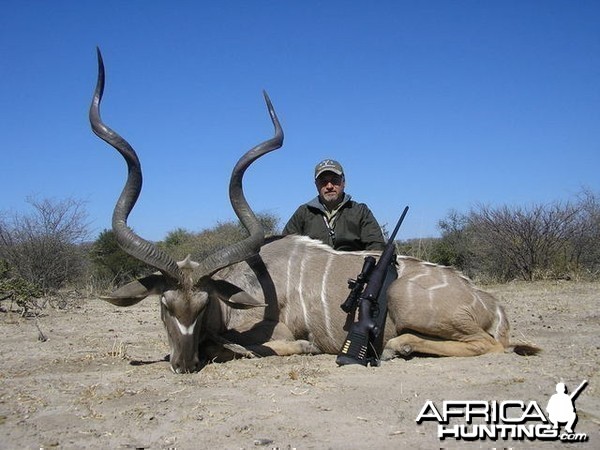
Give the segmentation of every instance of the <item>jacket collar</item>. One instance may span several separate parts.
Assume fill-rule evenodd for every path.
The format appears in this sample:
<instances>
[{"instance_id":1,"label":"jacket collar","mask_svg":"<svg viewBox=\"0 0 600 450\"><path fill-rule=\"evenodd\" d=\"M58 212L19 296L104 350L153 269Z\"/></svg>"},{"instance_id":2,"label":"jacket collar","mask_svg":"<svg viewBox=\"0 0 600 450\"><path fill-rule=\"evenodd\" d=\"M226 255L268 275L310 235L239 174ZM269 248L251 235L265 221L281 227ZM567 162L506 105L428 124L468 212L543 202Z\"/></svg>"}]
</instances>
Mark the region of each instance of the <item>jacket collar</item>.
<instances>
[{"instance_id":1,"label":"jacket collar","mask_svg":"<svg viewBox=\"0 0 600 450\"><path fill-rule=\"evenodd\" d=\"M326 213L326 209L325 207L320 201L318 196L315 197L306 204L309 208L317 209L323 213ZM336 209L339 211L349 203L351 199L350 195L346 193L344 193L344 198L341 203L339 207Z\"/></svg>"}]
</instances>

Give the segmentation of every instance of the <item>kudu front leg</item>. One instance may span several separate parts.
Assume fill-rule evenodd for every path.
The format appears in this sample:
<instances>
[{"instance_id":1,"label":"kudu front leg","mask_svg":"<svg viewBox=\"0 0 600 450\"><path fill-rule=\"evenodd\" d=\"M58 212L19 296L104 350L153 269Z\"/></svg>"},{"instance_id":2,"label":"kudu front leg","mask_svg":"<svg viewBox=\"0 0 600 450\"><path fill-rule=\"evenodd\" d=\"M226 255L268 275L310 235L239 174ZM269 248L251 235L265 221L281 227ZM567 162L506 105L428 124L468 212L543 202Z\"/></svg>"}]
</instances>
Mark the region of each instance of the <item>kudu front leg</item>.
<instances>
[{"instance_id":1,"label":"kudu front leg","mask_svg":"<svg viewBox=\"0 0 600 450\"><path fill-rule=\"evenodd\" d=\"M280 322L270 321L263 321L258 324L249 324L247 328L240 326L243 331L229 330L221 336L214 336L210 339L213 344L210 348L210 359L219 362L241 357L288 356L298 354L319 354L323 352L317 346L309 341L296 339L286 325Z\"/></svg>"}]
</instances>

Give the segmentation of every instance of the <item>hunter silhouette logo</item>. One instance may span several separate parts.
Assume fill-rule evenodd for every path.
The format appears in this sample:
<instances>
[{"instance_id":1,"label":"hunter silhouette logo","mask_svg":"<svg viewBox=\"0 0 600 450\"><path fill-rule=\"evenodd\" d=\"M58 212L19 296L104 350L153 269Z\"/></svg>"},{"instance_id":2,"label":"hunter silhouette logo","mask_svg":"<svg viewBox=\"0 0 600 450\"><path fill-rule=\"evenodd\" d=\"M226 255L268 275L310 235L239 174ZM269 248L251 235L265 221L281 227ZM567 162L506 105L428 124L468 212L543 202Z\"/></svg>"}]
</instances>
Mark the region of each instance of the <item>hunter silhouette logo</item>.
<instances>
[{"instance_id":1,"label":"hunter silhouette logo","mask_svg":"<svg viewBox=\"0 0 600 450\"><path fill-rule=\"evenodd\" d=\"M550 398L546 408L549 420L553 423L553 429L559 429L559 423L566 423L565 432L569 434L574 434L573 428L577 420L576 410L574 404L574 400L585 387L588 382L584 380L571 395L567 394L567 389L565 384L561 382L556 384L556 393Z\"/></svg>"},{"instance_id":2,"label":"hunter silhouette logo","mask_svg":"<svg viewBox=\"0 0 600 450\"><path fill-rule=\"evenodd\" d=\"M550 396L544 412L541 406L535 401L510 400L500 401L468 400L445 400L439 405L428 399L416 418L417 425L427 421L437 422L437 435L440 440L451 439L470 441L488 439L495 441L499 439L506 440L558 440L568 442L584 442L589 440L587 434L574 432L577 416L574 402L587 385L588 381L584 380L571 394L567 394L567 386L561 382L556 384L556 393ZM563 423L564 429L560 431Z\"/></svg>"}]
</instances>

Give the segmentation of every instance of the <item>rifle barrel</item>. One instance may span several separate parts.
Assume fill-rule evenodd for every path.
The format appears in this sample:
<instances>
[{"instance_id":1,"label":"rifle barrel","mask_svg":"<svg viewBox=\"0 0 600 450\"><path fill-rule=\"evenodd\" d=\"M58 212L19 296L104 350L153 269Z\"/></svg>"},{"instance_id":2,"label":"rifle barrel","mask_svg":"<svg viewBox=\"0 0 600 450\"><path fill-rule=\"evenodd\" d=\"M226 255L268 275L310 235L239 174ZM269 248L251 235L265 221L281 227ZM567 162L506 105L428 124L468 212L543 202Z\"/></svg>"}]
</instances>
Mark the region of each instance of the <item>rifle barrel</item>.
<instances>
[{"instance_id":1,"label":"rifle barrel","mask_svg":"<svg viewBox=\"0 0 600 450\"><path fill-rule=\"evenodd\" d=\"M409 206L406 206L403 211L403 212L392 233L390 236L389 240L392 241L394 240L397 233L409 209Z\"/></svg>"},{"instance_id":2,"label":"rifle barrel","mask_svg":"<svg viewBox=\"0 0 600 450\"><path fill-rule=\"evenodd\" d=\"M583 381L575 390L571 395L570 393L570 399L574 399L588 383L588 380L583 380Z\"/></svg>"}]
</instances>

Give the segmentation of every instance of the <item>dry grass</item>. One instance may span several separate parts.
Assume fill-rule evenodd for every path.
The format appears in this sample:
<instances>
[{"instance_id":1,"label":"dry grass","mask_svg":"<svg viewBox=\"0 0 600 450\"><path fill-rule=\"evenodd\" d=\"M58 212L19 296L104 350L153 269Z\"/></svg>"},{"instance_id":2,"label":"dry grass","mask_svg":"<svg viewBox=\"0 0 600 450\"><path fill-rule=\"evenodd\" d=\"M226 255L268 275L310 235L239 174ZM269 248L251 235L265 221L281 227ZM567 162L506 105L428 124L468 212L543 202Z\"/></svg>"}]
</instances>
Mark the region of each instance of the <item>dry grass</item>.
<instances>
[{"instance_id":1,"label":"dry grass","mask_svg":"<svg viewBox=\"0 0 600 450\"><path fill-rule=\"evenodd\" d=\"M112 349L106 354L110 357L126 360L130 359L127 354L128 344L122 341L115 340L113 343Z\"/></svg>"}]
</instances>

